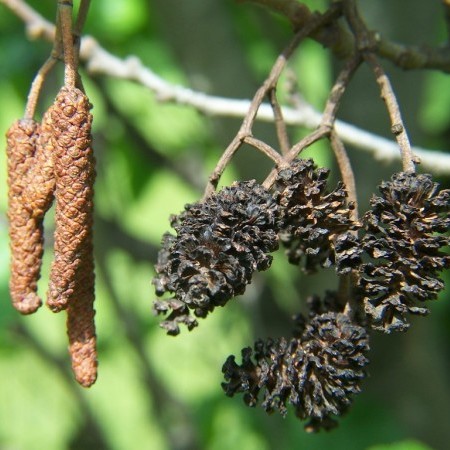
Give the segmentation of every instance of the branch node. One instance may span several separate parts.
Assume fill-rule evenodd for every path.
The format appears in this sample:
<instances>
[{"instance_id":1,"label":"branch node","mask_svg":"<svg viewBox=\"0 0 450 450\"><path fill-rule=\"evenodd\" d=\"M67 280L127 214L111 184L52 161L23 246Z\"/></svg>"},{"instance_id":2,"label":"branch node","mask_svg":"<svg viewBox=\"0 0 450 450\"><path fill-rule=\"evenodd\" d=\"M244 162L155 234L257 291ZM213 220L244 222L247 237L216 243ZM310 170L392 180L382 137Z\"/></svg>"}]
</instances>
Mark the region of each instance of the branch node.
<instances>
[{"instance_id":1,"label":"branch node","mask_svg":"<svg viewBox=\"0 0 450 450\"><path fill-rule=\"evenodd\" d=\"M396 137L404 131L404 128L402 124L400 123L396 123L392 125L391 129L392 135L393 133Z\"/></svg>"}]
</instances>

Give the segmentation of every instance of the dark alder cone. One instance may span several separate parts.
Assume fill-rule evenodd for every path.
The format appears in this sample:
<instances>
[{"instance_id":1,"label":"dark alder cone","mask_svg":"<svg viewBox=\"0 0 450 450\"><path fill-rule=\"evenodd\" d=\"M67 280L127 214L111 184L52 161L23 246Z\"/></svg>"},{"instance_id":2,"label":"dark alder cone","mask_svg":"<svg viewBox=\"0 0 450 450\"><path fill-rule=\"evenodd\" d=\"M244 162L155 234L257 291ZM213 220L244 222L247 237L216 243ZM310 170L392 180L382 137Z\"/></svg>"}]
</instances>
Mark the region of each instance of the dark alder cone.
<instances>
[{"instance_id":1,"label":"dark alder cone","mask_svg":"<svg viewBox=\"0 0 450 450\"><path fill-rule=\"evenodd\" d=\"M364 328L353 323L345 314L330 312L315 316L307 323L301 336L288 341L284 338L266 341L258 340L253 349L249 348L242 349L242 365L236 364L234 356L229 356L222 369L227 382L221 384L227 396L232 396L236 393L244 393L244 402L249 406L255 406L258 402L260 393L263 397L261 405L269 414L278 409L283 416L287 411L286 404L291 404L298 418L310 420L305 426L307 431L317 431L322 428L329 429L337 424L333 417L341 415L350 407L353 394L360 393L360 383L366 374L364 369L368 362L366 355L369 349L368 334Z\"/></svg>"},{"instance_id":2,"label":"dark alder cone","mask_svg":"<svg viewBox=\"0 0 450 450\"><path fill-rule=\"evenodd\" d=\"M423 304L426 300L435 299L444 286L439 277L440 270L450 267L450 256L442 252L442 248L449 245L449 237L439 234L449 231L450 190L438 190L438 184L433 182L430 175L400 172L393 175L391 181L382 183L379 189L382 196L374 196L371 201L372 209L364 216L363 221L366 233L362 241L363 249L371 256L371 261L362 265L360 271L359 290L373 328L384 332L403 331L409 327L406 317L408 313L423 315L429 312Z\"/></svg>"},{"instance_id":3,"label":"dark alder cone","mask_svg":"<svg viewBox=\"0 0 450 450\"><path fill-rule=\"evenodd\" d=\"M54 150L54 166L56 182L55 199L56 197L54 260L51 269L47 304L55 312L67 309L67 324L73 371L78 382L84 386L89 386L95 381L97 374L96 341L94 319L95 310L93 306L95 297L94 284L95 280L92 236L93 220L93 186L95 175L95 162L91 144L92 140L91 133L92 116L89 111L91 106L87 97L80 89L63 87L60 91L49 112L53 126L51 139Z\"/></svg>"},{"instance_id":4,"label":"dark alder cone","mask_svg":"<svg viewBox=\"0 0 450 450\"><path fill-rule=\"evenodd\" d=\"M347 194L342 183L338 184L337 188L331 192L327 192L327 179L329 175L329 170L324 168L316 168L312 160L294 160L289 168L280 171L275 184L275 189L281 209L282 226L279 238L287 249L286 253L291 263L301 265L305 272L315 272L319 266L328 267L335 263L339 272L351 270L346 264L353 264L352 258L344 257L341 261L339 253L335 252L335 242L338 236L347 231L355 228L355 224L351 219L352 204L347 205Z\"/></svg>"},{"instance_id":5,"label":"dark alder cone","mask_svg":"<svg viewBox=\"0 0 450 450\"><path fill-rule=\"evenodd\" d=\"M37 282L39 278L43 251L43 216L51 204L54 185L52 159L46 147L48 124L45 115L42 126L33 120L20 120L14 123L7 134L8 182L9 187L8 200L8 217L10 226L11 268L10 290L13 306L23 314L29 314L35 312L42 303L37 294ZM35 176L43 171L45 176Z\"/></svg>"},{"instance_id":6,"label":"dark alder cone","mask_svg":"<svg viewBox=\"0 0 450 450\"><path fill-rule=\"evenodd\" d=\"M158 313L169 313L168 317L161 325L170 335L179 334L179 323L184 323L190 330L197 325L196 319L190 315L190 310L198 317L204 317L216 307L225 305L231 298L244 292L246 285L250 282L254 271L267 269L271 265L272 258L268 253L278 249L278 208L268 191L254 181L236 183L209 197L205 202L186 205L185 211L178 216L172 218L172 226L177 232L176 237L168 233L164 236L156 267L157 276L152 280L158 296L168 292L174 295L171 300L155 301L154 308Z\"/></svg>"}]
</instances>

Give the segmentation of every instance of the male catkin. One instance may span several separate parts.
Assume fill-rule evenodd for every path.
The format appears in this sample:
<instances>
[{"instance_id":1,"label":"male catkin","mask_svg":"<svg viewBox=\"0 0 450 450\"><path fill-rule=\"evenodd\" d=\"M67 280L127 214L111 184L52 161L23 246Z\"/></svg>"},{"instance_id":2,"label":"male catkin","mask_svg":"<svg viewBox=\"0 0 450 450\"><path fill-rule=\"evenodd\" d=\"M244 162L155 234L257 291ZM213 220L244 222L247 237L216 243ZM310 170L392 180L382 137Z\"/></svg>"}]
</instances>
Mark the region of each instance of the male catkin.
<instances>
[{"instance_id":1,"label":"male catkin","mask_svg":"<svg viewBox=\"0 0 450 450\"><path fill-rule=\"evenodd\" d=\"M37 282L39 278L43 249L42 224L35 220L30 206L24 199L24 190L28 183L27 176L32 166L40 132L40 124L31 119L24 119L14 122L7 133L8 182L9 189L8 194L8 212L11 258L10 292L13 306L22 314L30 314L36 311L42 303L37 294Z\"/></svg>"},{"instance_id":2,"label":"male catkin","mask_svg":"<svg viewBox=\"0 0 450 450\"><path fill-rule=\"evenodd\" d=\"M60 91L50 112L53 125L52 141L54 149L54 157L56 184L56 201L54 259L51 269L47 305L55 312L67 309L68 316L67 323L72 366L78 382L84 386L89 386L94 383L97 375L96 341L94 319L94 266L92 236L93 216L93 186L95 175L95 162L91 142L91 132L92 116L89 111L91 106L87 97L80 89L63 87Z\"/></svg>"},{"instance_id":3,"label":"male catkin","mask_svg":"<svg viewBox=\"0 0 450 450\"><path fill-rule=\"evenodd\" d=\"M89 111L90 104L85 94L80 89L62 87L50 111L51 119L53 124L52 143L54 150L54 157L56 185L55 242L54 246L55 256L51 270L48 297L48 305L55 312L66 308L71 301L77 301L77 291L82 284L85 289L88 282L94 291L92 272L93 268L92 257L93 193L93 186L95 175L95 163L91 143L91 130L92 116Z\"/></svg>"}]
</instances>

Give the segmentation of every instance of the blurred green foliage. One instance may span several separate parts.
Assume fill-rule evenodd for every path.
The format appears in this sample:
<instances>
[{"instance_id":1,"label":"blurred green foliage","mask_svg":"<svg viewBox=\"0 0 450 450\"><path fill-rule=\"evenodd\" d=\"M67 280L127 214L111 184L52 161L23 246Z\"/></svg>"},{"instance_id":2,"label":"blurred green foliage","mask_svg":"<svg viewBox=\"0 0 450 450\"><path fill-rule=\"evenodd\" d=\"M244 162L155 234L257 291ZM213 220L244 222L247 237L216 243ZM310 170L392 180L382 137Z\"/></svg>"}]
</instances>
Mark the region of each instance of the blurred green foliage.
<instances>
[{"instance_id":1,"label":"blurred green foliage","mask_svg":"<svg viewBox=\"0 0 450 450\"><path fill-rule=\"evenodd\" d=\"M270 272L257 277L245 294L211 316L190 334L184 330L176 339L164 335L151 311L153 266L161 236L169 227L168 217L199 198L209 173L239 125L235 120L204 117L190 108L158 102L148 90L129 82L90 76L83 71L86 89L94 106L94 133L98 172L96 191L97 324L100 366L98 382L87 391L73 381L68 361L64 314L54 315L44 307L36 315L21 318L10 306L8 290L8 245L6 219L5 151L0 152L1 185L0 192L0 449L28 450L95 449L130 450L200 449L221 450L236 448L248 450L334 449L407 450L444 449L450 440L449 430L450 320L449 296L445 293L429 319L417 319L408 335L374 337L371 373L364 392L356 398L354 406L333 432L308 435L292 414L285 419L246 407L240 398L228 399L221 393L221 366L229 354L239 355L241 348L252 344L256 337L279 336L289 328L289 317L300 309L305 296L332 287L335 280L329 273L307 279L286 263L280 251ZM282 19L250 4L211 1L195 2L183 14L184 30L174 27L181 3L163 0L93 1L85 31L118 56L136 55L157 73L171 81L187 85L199 83L214 94L250 98L292 32ZM22 114L31 80L51 49L49 43L27 41L22 24L6 7L0 5L0 51L3 62L0 68L0 129L4 131ZM405 73L392 69L392 78L417 143L448 150L450 102L449 76L435 73ZM322 108L336 71L336 61L316 43L305 42L289 65L297 76L301 94L317 108ZM441 16L425 16L418 0L410 3L408 22L394 16L391 26L380 18L395 14L395 2L384 0L368 7L368 21L388 35L390 30L419 43L437 26L442 27ZM388 135L386 116L371 116L371 106L379 100L364 90L373 81L369 74L362 74L343 106L342 117ZM373 165L371 158L350 148L358 182L362 183L362 204L368 199L364 186L371 189L394 168ZM266 167L240 155L235 165L226 171L222 185L251 173L260 180ZM41 112L50 104L62 82L60 70L48 79L42 99ZM44 294L51 257L52 219L46 221L48 245L39 289ZM319 165L335 167L328 146L320 144L310 150ZM54 2L28 2L51 21L54 16ZM266 125L258 129L266 139L273 139L273 129ZM212 48L215 58L205 62L198 56ZM299 139L307 130L291 129L292 139ZM308 1L309 6L323 8L327 2ZM363 102L366 112L362 117L354 108ZM218 67L225 82L212 77ZM219 42L215 36L216 31L229 40ZM224 60L223 54L233 54L236 59ZM239 79L229 79L237 71Z\"/></svg>"}]
</instances>

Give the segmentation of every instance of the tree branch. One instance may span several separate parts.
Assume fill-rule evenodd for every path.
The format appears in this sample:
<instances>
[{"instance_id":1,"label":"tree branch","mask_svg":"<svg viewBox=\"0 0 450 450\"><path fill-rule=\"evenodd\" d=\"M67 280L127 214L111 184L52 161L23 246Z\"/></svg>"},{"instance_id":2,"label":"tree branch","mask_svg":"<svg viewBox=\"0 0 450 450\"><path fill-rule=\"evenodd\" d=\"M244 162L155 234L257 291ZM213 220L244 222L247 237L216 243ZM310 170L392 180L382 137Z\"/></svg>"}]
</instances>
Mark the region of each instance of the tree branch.
<instances>
[{"instance_id":1,"label":"tree branch","mask_svg":"<svg viewBox=\"0 0 450 450\"><path fill-rule=\"evenodd\" d=\"M138 58L132 56L122 60L108 52L93 38L87 35L81 41L80 57L92 74L99 74L134 81L149 89L162 101L171 102L192 107L200 112L210 115L243 118L248 112L251 102L247 100L233 99L207 95L182 86L170 83L158 76L150 69L142 65ZM350 124L337 120L335 126L336 132L345 144L349 145L372 154L375 159L387 162L392 162L400 159L397 144L390 140L358 128ZM24 22L29 36L33 39L43 39L53 42L55 30L54 25L44 18L22 0L0 0L7 7ZM313 130L321 123L322 115L305 102L296 108L282 107L283 118L288 125L302 126ZM435 174L450 174L450 154L441 151L412 147L414 154L420 158L422 168ZM272 122L274 118L272 106L268 103L263 103L258 109L257 120L268 122Z\"/></svg>"},{"instance_id":2,"label":"tree branch","mask_svg":"<svg viewBox=\"0 0 450 450\"><path fill-rule=\"evenodd\" d=\"M389 60L402 69L435 69L450 73L450 50L449 46L438 48L426 46L405 45L382 38L377 32L376 37L377 44L375 51L382 58ZM353 37L341 24L334 23L332 26L323 28L311 36L317 41L331 50L338 58L347 58L354 51L355 45ZM241 2L249 2L256 3L283 15L288 19L294 30L298 30L309 21L313 13L304 5L295 0L238 0ZM448 3L448 0L443 0L446 7Z\"/></svg>"}]
</instances>

